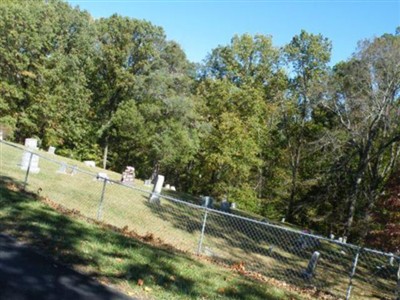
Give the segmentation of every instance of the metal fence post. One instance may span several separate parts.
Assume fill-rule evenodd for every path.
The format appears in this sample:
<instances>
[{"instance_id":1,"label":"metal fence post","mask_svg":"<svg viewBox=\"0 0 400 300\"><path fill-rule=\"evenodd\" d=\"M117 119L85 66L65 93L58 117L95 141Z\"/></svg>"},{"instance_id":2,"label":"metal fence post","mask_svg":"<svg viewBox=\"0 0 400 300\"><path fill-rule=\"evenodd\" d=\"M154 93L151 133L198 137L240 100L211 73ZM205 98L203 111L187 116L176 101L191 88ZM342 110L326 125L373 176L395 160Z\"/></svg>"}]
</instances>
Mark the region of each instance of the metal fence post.
<instances>
[{"instance_id":1,"label":"metal fence post","mask_svg":"<svg viewBox=\"0 0 400 300\"><path fill-rule=\"evenodd\" d=\"M30 170L32 160L33 156L33 152L31 152L30 155L29 162L26 173L24 183L23 189L26 190L26 186L28 181L28 178Z\"/></svg>"},{"instance_id":2,"label":"metal fence post","mask_svg":"<svg viewBox=\"0 0 400 300\"><path fill-rule=\"evenodd\" d=\"M397 273L397 285L395 293L396 299L396 300L400 300L400 259L399 261L399 265Z\"/></svg>"},{"instance_id":3,"label":"metal fence post","mask_svg":"<svg viewBox=\"0 0 400 300\"><path fill-rule=\"evenodd\" d=\"M353 287L353 278L355 274L356 269L358 262L359 257L361 250L360 246L358 249L352 265L352 269L350 274L349 277L349 283L346 295L346 300L349 300L351 296L351 292Z\"/></svg>"},{"instance_id":4,"label":"metal fence post","mask_svg":"<svg viewBox=\"0 0 400 300\"><path fill-rule=\"evenodd\" d=\"M97 220L101 220L103 205L104 198L106 185L107 183L107 179L105 178L103 178L103 185L100 199L97 215Z\"/></svg>"},{"instance_id":5,"label":"metal fence post","mask_svg":"<svg viewBox=\"0 0 400 300\"><path fill-rule=\"evenodd\" d=\"M201 233L198 245L197 254L198 255L200 255L202 247L204 236L206 224L208 212L208 208L206 207L205 206L205 211L203 220Z\"/></svg>"}]
</instances>

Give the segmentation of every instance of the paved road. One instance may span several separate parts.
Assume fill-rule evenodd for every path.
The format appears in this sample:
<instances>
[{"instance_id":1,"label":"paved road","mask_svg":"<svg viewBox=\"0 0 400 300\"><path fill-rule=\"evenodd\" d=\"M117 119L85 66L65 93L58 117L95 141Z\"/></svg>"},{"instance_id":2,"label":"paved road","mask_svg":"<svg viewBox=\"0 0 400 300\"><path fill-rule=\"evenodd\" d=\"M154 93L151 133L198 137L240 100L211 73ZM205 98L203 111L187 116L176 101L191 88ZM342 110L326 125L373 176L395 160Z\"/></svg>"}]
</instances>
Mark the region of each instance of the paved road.
<instances>
[{"instance_id":1,"label":"paved road","mask_svg":"<svg viewBox=\"0 0 400 300\"><path fill-rule=\"evenodd\" d=\"M9 237L0 234L0 300L52 300L58 299L87 300L91 299L100 300L133 300L133 299L98 283L88 277L62 266L50 259L38 254L34 251L25 246L19 244Z\"/></svg>"}]
</instances>

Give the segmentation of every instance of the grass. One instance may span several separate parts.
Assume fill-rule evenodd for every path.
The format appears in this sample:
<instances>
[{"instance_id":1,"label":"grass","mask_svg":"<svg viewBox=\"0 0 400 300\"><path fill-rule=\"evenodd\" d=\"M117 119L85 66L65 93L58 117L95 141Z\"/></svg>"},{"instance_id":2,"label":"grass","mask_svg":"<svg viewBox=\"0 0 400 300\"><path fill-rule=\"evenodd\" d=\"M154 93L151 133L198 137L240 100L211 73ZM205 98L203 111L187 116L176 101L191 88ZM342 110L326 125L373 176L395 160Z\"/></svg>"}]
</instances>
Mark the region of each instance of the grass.
<instances>
[{"instance_id":1,"label":"grass","mask_svg":"<svg viewBox=\"0 0 400 300\"><path fill-rule=\"evenodd\" d=\"M299 295L273 287L267 284L247 279L236 273L207 262L197 260L188 255L174 251L165 247L156 247L125 236L96 224L91 224L79 219L60 213L37 199L33 194L21 192L19 188L20 184L13 179L2 176L0 183L0 230L12 235L33 245L41 251L55 257L64 264L72 265L78 269L87 273L101 281L114 285L131 295L144 296L148 298L167 299L303 299ZM65 210L66 214L75 214Z\"/></svg>"},{"instance_id":2,"label":"grass","mask_svg":"<svg viewBox=\"0 0 400 300\"><path fill-rule=\"evenodd\" d=\"M204 216L204 209L163 198L160 206L148 202L150 187L145 187L142 181L136 180L135 185L139 190L116 184L106 184L102 206L99 210L103 183L96 180L93 172L105 172L98 168L90 168L79 162L41 152L43 156L65 162L71 165L76 165L79 169L92 172L91 174L80 172L73 176L59 173L60 165L42 158L39 164L41 171L37 174L29 174L27 190L36 193L70 209L74 209L84 216L95 219L100 216L101 220L128 231L132 230L140 236L151 236L184 252L197 253ZM299 239L298 233L210 211L207 215L204 239L199 253L217 262L232 265L244 262L246 270L254 271L263 275L303 287L315 287L335 295L343 297L346 292L355 251L343 245L336 245L326 241L322 241L309 248L301 249L297 246ZM373 257L363 254L360 258L360 262L354 282L353 294L355 299L379 299L392 297L396 285L395 272L376 274L376 267L388 263L384 257ZM23 182L26 172L18 167L22 155L22 151L0 143L0 174ZM321 252L316 275L312 280L305 280L302 275L314 250ZM169 192L169 196L184 197L193 203L196 199L182 193ZM110 179L119 180L121 175L117 173L106 171Z\"/></svg>"}]
</instances>

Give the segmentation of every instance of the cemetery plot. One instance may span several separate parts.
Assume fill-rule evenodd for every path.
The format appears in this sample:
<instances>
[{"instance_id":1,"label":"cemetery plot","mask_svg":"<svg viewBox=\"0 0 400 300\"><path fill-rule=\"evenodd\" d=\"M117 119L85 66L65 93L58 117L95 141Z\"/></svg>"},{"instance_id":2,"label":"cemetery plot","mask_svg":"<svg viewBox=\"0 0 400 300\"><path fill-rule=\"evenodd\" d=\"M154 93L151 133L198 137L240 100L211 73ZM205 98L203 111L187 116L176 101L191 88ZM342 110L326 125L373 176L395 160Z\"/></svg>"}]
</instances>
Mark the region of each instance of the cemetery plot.
<instances>
[{"instance_id":1,"label":"cemetery plot","mask_svg":"<svg viewBox=\"0 0 400 300\"><path fill-rule=\"evenodd\" d=\"M134 187L119 184L122 175L90 166L45 152L38 152L40 156L40 172L29 174L27 189L93 219L98 218L106 223L135 232L152 240L158 239L181 250L204 255L229 265L240 264L247 270L302 286L315 286L344 298L349 280L349 276L356 251L345 244L334 243L280 227L218 212L209 209L205 220L206 208L170 198L160 193L162 184L152 193L152 186L147 186L138 180L134 180ZM398 262L390 262L388 258L381 255L361 254L354 281L353 299L376 299L390 297L395 289ZM26 171L20 169L23 150L1 144L1 175L12 177L21 182L25 181ZM156 196L158 201L150 201L151 196ZM58 163L48 160L57 157ZM201 239L202 228L205 236Z\"/></svg>"}]
</instances>

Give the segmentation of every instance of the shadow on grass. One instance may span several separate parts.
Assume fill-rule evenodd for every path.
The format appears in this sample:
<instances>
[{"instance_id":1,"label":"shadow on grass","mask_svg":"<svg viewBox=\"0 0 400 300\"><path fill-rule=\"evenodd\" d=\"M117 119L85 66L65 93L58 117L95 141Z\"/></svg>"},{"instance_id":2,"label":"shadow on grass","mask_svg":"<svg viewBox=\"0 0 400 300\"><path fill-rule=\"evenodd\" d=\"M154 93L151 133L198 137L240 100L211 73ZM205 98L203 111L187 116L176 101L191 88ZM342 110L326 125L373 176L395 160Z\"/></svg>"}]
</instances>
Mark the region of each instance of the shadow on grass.
<instances>
[{"instance_id":1,"label":"shadow on grass","mask_svg":"<svg viewBox=\"0 0 400 300\"><path fill-rule=\"evenodd\" d=\"M119 283L128 281L131 287L138 290L138 282L143 281L145 286L164 291L163 297L174 297L198 299L204 297L216 297L219 292L211 290L208 284L211 280L207 266L183 254L166 249L162 249L145 244L112 231L72 219L65 210L66 215L61 214L40 202L38 197L34 194L21 191L21 183L7 177L0 176L0 229L5 232L22 240L38 249L43 253L54 257L63 264L77 266L89 273L92 277L105 278L112 283ZM223 295L228 298L245 299L281 299L260 288L252 288L252 282L243 280L232 295L228 294ZM183 269L192 269L194 275L184 275ZM117 266L112 265L111 261L117 261Z\"/></svg>"}]
</instances>

